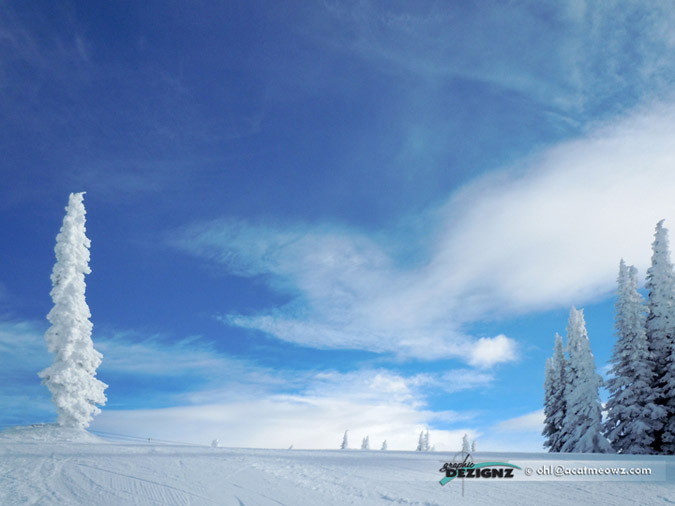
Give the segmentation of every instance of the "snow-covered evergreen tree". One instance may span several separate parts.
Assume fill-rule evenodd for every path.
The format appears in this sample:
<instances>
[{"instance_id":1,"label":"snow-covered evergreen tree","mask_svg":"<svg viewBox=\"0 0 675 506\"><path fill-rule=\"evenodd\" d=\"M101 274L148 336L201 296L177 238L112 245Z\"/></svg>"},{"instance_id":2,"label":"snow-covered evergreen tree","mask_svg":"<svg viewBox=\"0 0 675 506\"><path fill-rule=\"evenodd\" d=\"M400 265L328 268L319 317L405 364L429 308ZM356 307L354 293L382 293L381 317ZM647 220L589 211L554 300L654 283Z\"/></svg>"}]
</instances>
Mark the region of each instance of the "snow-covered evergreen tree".
<instances>
[{"instance_id":1,"label":"snow-covered evergreen tree","mask_svg":"<svg viewBox=\"0 0 675 506\"><path fill-rule=\"evenodd\" d=\"M370 450L369 436L367 436L363 438L361 448L363 450Z\"/></svg>"},{"instance_id":2,"label":"snow-covered evergreen tree","mask_svg":"<svg viewBox=\"0 0 675 506\"><path fill-rule=\"evenodd\" d=\"M553 358L546 358L544 389L544 427L541 434L546 438L543 444L544 448L549 448L549 451L553 451L552 449L555 444L555 440L559 433L559 428L555 423L553 418L556 414L554 406L553 399L557 391L555 382L556 372L553 363Z\"/></svg>"},{"instance_id":3,"label":"snow-covered evergreen tree","mask_svg":"<svg viewBox=\"0 0 675 506\"><path fill-rule=\"evenodd\" d=\"M610 379L606 382L610 394L606 407L608 413L605 423L606 435L615 451L625 454L650 454L653 450L654 436L665 414L665 408L654 403L655 393L651 390L654 374L653 365L648 348L645 330L646 315L642 297L638 291L637 270L632 266L628 267L622 259L619 268L615 322L617 339L611 360Z\"/></svg>"},{"instance_id":4,"label":"snow-covered evergreen tree","mask_svg":"<svg viewBox=\"0 0 675 506\"><path fill-rule=\"evenodd\" d=\"M652 244L652 254L651 265L647 272L646 288L648 292L647 304L648 314L645 327L648 348L653 362L653 378L651 386L655 404L664 408L658 419L652 420L655 431L652 446L653 453L673 453L675 442L675 408L672 404L675 400L672 396L675 391L673 347L675 342L675 277L669 251L668 231L661 220L656 227L655 238Z\"/></svg>"},{"instance_id":5,"label":"snow-covered evergreen tree","mask_svg":"<svg viewBox=\"0 0 675 506\"><path fill-rule=\"evenodd\" d=\"M477 450L477 441L475 440L473 440L471 444L471 453L475 453Z\"/></svg>"},{"instance_id":6,"label":"snow-covered evergreen tree","mask_svg":"<svg viewBox=\"0 0 675 506\"><path fill-rule=\"evenodd\" d=\"M429 441L429 434L428 429L425 433L424 429L422 432L421 430L418 440L418 444L416 448L416 451L428 451L430 450Z\"/></svg>"},{"instance_id":7,"label":"snow-covered evergreen tree","mask_svg":"<svg viewBox=\"0 0 675 506\"><path fill-rule=\"evenodd\" d=\"M348 430L346 430L344 434L342 443L340 448L344 450L349 448L348 441Z\"/></svg>"},{"instance_id":8,"label":"snow-covered evergreen tree","mask_svg":"<svg viewBox=\"0 0 675 506\"><path fill-rule=\"evenodd\" d=\"M468 435L465 433L462 439L462 452L466 453L470 453L470 445Z\"/></svg>"},{"instance_id":9,"label":"snow-covered evergreen tree","mask_svg":"<svg viewBox=\"0 0 675 506\"><path fill-rule=\"evenodd\" d=\"M387 442L388 441L384 440L381 447L381 450L386 451L388 448Z\"/></svg>"},{"instance_id":10,"label":"snow-covered evergreen tree","mask_svg":"<svg viewBox=\"0 0 675 506\"><path fill-rule=\"evenodd\" d=\"M54 305L47 317L51 324L45 335L48 350L55 355L53 364L37 374L52 393L52 399L57 409L59 425L66 427L87 428L92 418L101 411L96 405L104 405L106 401L104 391L108 386L96 378L96 370L102 361L102 355L94 349L91 335L93 326L89 319L91 315L85 299L85 275L91 272L88 263L90 242L85 233L85 209L83 203L83 193L75 193L70 196L62 226L56 240L56 260L51 277L53 286L51 294Z\"/></svg>"},{"instance_id":11,"label":"snow-covered evergreen tree","mask_svg":"<svg viewBox=\"0 0 675 506\"><path fill-rule=\"evenodd\" d=\"M662 452L668 455L675 455L675 339L671 345L671 349L667 371L664 375L664 383L666 399L665 409L667 417L663 431L662 439L663 443Z\"/></svg>"},{"instance_id":12,"label":"snow-covered evergreen tree","mask_svg":"<svg viewBox=\"0 0 675 506\"><path fill-rule=\"evenodd\" d=\"M544 429L542 433L546 438L544 446L548 448L550 452L560 452L563 443L561 430L566 411L565 397L566 373L567 362L564 355L564 350L562 337L556 333L553 357L547 359L545 381L545 399L544 408L545 420Z\"/></svg>"},{"instance_id":13,"label":"snow-covered evergreen tree","mask_svg":"<svg viewBox=\"0 0 675 506\"><path fill-rule=\"evenodd\" d=\"M416 451L424 451L424 431L421 431L419 435L417 447L416 446Z\"/></svg>"},{"instance_id":14,"label":"snow-covered evergreen tree","mask_svg":"<svg viewBox=\"0 0 675 506\"><path fill-rule=\"evenodd\" d=\"M591 351L582 310L572 307L570 314L567 332L567 344L569 359L567 370L567 381L565 388L566 415L563 421L561 433L563 443L561 448L561 452L596 453L612 452L612 448L603 434L602 419L602 408L598 394L598 390L602 383L602 379L595 371L594 357Z\"/></svg>"}]
</instances>

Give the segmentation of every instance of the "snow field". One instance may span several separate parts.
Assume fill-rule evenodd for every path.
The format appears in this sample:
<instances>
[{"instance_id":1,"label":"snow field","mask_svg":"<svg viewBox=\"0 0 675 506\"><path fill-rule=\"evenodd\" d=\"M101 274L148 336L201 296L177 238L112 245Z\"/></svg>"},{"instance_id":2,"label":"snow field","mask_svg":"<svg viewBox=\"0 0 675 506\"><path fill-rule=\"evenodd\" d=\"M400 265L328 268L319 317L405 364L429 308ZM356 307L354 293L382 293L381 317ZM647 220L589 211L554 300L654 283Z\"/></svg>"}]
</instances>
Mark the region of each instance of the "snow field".
<instances>
[{"instance_id":1,"label":"snow field","mask_svg":"<svg viewBox=\"0 0 675 506\"><path fill-rule=\"evenodd\" d=\"M444 475L438 471L444 462L453 460L454 453L341 450L281 450L235 449L142 444L125 444L96 441L95 436L71 436L57 440L43 440L24 431L0 435L0 502L3 506L26 505L106 505L285 506L401 505L436 506L454 504L481 505L586 505L675 505L675 457L651 456L620 457L615 455L573 455L476 453L475 461L508 461L520 466L564 463L568 464L615 461L617 466L649 462L666 466L666 480L657 482L629 481L542 481L471 479L453 481L442 487L438 482Z\"/></svg>"}]
</instances>

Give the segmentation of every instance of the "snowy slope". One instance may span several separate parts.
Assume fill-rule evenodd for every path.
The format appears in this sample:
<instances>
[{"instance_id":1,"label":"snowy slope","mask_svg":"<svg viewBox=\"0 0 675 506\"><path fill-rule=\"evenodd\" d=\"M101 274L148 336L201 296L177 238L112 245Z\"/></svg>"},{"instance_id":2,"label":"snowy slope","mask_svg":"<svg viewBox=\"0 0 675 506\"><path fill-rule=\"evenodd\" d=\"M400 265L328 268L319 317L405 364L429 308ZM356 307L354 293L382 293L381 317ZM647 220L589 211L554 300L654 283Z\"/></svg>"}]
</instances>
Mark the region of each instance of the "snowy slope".
<instances>
[{"instance_id":1,"label":"snowy slope","mask_svg":"<svg viewBox=\"0 0 675 506\"><path fill-rule=\"evenodd\" d=\"M521 476L516 480L464 480L464 498L461 481L453 481L441 487L439 469L444 461L452 461L454 454L438 452L324 451L234 449L151 444L125 444L108 442L86 433L64 433L45 427L0 432L0 504L4 506L29 504L44 505L231 505L235 506L300 505L318 506L369 505L445 505L457 503L471 505L562 505L575 504L630 505L675 504L675 457L619 457L568 455L557 458L542 454L493 454L478 452L475 461L508 461L522 466L562 462L569 465L581 459L615 462L622 467L634 462L665 468L665 481L530 481Z\"/></svg>"}]
</instances>

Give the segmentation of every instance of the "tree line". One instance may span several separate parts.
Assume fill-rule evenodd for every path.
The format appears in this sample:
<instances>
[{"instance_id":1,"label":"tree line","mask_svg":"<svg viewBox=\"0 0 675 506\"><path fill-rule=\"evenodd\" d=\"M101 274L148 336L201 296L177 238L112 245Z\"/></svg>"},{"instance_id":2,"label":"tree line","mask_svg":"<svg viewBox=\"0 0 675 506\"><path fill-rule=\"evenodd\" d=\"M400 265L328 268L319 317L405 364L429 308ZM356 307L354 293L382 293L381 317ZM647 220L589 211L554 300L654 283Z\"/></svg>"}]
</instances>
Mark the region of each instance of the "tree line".
<instances>
[{"instance_id":1,"label":"tree line","mask_svg":"<svg viewBox=\"0 0 675 506\"><path fill-rule=\"evenodd\" d=\"M638 290L637 269L621 260L619 267L615 321L616 341L610 362L609 378L604 384L610 395L603 409L599 396L599 388L604 385L602 379L596 372L582 310L572 308L568 322L566 347L561 336L556 334L553 356L546 361L544 410L545 420L543 434L546 438L544 445L551 452L615 452L625 454L675 454L675 276L669 250L668 232L661 221L657 224L652 250L651 265L647 272L645 288L647 295L646 301Z\"/></svg>"}]
</instances>

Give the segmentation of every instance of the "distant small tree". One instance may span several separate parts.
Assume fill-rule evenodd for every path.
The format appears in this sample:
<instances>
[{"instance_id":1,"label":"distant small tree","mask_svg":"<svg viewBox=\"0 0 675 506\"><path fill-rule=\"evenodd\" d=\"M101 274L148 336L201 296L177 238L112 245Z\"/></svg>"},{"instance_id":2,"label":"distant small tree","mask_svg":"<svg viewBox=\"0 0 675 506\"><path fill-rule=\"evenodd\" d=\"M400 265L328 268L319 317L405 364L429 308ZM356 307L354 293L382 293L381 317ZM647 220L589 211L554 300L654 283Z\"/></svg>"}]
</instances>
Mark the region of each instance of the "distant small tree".
<instances>
[{"instance_id":1,"label":"distant small tree","mask_svg":"<svg viewBox=\"0 0 675 506\"><path fill-rule=\"evenodd\" d=\"M347 449L349 448L348 443L348 430L346 430L344 434L343 439L341 446L341 449Z\"/></svg>"},{"instance_id":2,"label":"distant small tree","mask_svg":"<svg viewBox=\"0 0 675 506\"><path fill-rule=\"evenodd\" d=\"M477 450L477 441L475 440L474 439L471 445L471 453L475 453Z\"/></svg>"},{"instance_id":3,"label":"distant small tree","mask_svg":"<svg viewBox=\"0 0 675 506\"><path fill-rule=\"evenodd\" d=\"M381 450L386 451L388 448L387 442L388 441L384 440L381 447Z\"/></svg>"},{"instance_id":4,"label":"distant small tree","mask_svg":"<svg viewBox=\"0 0 675 506\"><path fill-rule=\"evenodd\" d=\"M61 229L56 238L56 260L51 277L53 286L51 295L54 305L47 317L51 324L45 335L48 350L55 355L53 364L37 374L52 393L52 399L58 413L58 424L65 427L88 428L92 418L101 411L96 405L104 405L106 401L104 391L108 386L96 378L96 370L102 361L102 355L94 348L91 336L93 326L90 320L91 313L85 299L85 275L90 273L89 262L90 241L85 234L85 209L83 203L83 193L71 193Z\"/></svg>"},{"instance_id":5,"label":"distant small tree","mask_svg":"<svg viewBox=\"0 0 675 506\"><path fill-rule=\"evenodd\" d=\"M363 450L370 450L369 436L367 436L363 438L361 448Z\"/></svg>"},{"instance_id":6,"label":"distant small tree","mask_svg":"<svg viewBox=\"0 0 675 506\"><path fill-rule=\"evenodd\" d=\"M425 431L421 431L418 439L418 443L416 449L416 451L429 451L430 447L429 446L429 434L428 429L425 433Z\"/></svg>"},{"instance_id":7,"label":"distant small tree","mask_svg":"<svg viewBox=\"0 0 675 506\"><path fill-rule=\"evenodd\" d=\"M424 447L424 431L421 431L419 435L418 442L416 449L416 451L423 451Z\"/></svg>"},{"instance_id":8,"label":"distant small tree","mask_svg":"<svg viewBox=\"0 0 675 506\"><path fill-rule=\"evenodd\" d=\"M470 453L470 445L468 435L465 433L462 439L462 452L466 453Z\"/></svg>"}]
</instances>

